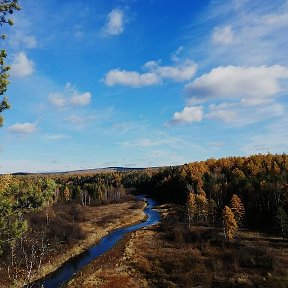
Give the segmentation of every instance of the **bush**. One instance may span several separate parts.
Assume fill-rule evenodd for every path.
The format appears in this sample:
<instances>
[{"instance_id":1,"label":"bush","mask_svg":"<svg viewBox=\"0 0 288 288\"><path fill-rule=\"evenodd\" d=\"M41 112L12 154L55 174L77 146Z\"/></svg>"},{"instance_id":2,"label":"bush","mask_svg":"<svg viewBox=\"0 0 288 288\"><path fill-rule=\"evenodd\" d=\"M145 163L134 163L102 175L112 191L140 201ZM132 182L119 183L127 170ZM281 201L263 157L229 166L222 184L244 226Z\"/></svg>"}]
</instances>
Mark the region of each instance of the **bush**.
<instances>
[{"instance_id":1,"label":"bush","mask_svg":"<svg viewBox=\"0 0 288 288\"><path fill-rule=\"evenodd\" d=\"M273 270L275 265L275 261L273 257L269 255L266 251L260 248L253 247L250 247L246 248L240 249L239 254L239 263L241 267L250 268L262 268L270 270Z\"/></svg>"},{"instance_id":2,"label":"bush","mask_svg":"<svg viewBox=\"0 0 288 288\"><path fill-rule=\"evenodd\" d=\"M70 243L71 241L76 240L85 239L86 235L86 234L83 230L79 225L79 224L72 223L63 218L59 216L56 216L55 218L51 220L49 227L48 234L47 232L48 237L57 241Z\"/></svg>"},{"instance_id":3,"label":"bush","mask_svg":"<svg viewBox=\"0 0 288 288\"><path fill-rule=\"evenodd\" d=\"M69 211L69 215L72 217L73 221L79 222L83 222L87 221L87 219L84 214L81 208L82 208L82 206L78 204L73 204L70 209Z\"/></svg>"}]
</instances>

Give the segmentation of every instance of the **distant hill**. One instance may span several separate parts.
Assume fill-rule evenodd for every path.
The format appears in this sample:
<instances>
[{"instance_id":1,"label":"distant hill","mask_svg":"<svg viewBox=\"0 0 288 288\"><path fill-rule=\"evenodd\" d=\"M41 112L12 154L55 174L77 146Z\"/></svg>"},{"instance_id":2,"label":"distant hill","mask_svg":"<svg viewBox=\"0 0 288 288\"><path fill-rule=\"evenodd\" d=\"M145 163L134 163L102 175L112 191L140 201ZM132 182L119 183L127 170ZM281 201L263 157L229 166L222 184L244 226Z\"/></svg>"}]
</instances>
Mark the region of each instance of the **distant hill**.
<instances>
[{"instance_id":1,"label":"distant hill","mask_svg":"<svg viewBox=\"0 0 288 288\"><path fill-rule=\"evenodd\" d=\"M106 167L104 168L100 168L84 169L68 171L62 171L52 172L54 171L48 172L31 173L29 172L19 172L11 173L11 175L20 175L41 174L76 174L95 173L114 172L122 172L135 171L139 171L144 170L149 168L141 168L121 167ZM158 167L156 167L152 167L148 169L154 169Z\"/></svg>"},{"instance_id":2,"label":"distant hill","mask_svg":"<svg viewBox=\"0 0 288 288\"><path fill-rule=\"evenodd\" d=\"M137 171L146 169L148 168L138 168L120 167L108 167L104 168L86 169L81 170L77 170L62 172L56 172L52 174L56 174L60 173L62 174L81 173L79 174L86 173L95 173L112 172L122 172L133 171Z\"/></svg>"}]
</instances>

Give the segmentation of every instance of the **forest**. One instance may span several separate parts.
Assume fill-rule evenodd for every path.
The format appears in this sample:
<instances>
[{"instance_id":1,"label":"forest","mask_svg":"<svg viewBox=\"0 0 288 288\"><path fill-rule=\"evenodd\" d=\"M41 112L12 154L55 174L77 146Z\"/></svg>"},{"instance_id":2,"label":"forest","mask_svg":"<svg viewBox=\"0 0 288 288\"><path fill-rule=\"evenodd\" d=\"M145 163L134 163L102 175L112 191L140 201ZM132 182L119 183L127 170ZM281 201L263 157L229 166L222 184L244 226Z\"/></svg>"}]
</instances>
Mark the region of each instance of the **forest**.
<instances>
[{"instance_id":1,"label":"forest","mask_svg":"<svg viewBox=\"0 0 288 288\"><path fill-rule=\"evenodd\" d=\"M255 155L248 157L232 157L217 159L209 159L205 161L195 162L175 167L167 167L154 170L146 170L142 172L133 172L124 176L123 183L125 187L136 187L138 191L147 193L159 201L164 203L171 202L185 205L189 194L204 195L204 202L213 206L215 210L215 214L219 216L224 207L229 204L233 196L236 195L241 199L245 208L245 226L261 230L272 233L276 233L280 231L287 233L288 189L288 158L287 154L279 155L266 154L268 155Z\"/></svg>"},{"instance_id":2,"label":"forest","mask_svg":"<svg viewBox=\"0 0 288 288\"><path fill-rule=\"evenodd\" d=\"M39 269L49 249L58 243L72 243L87 236L79 225L82 218L85 207L99 207L112 203L124 202L129 198L128 194L144 193L157 200L162 204L172 203L183 207L180 222L186 225L187 232L194 225L207 225L222 229L228 242L232 241L238 228L246 228L287 238L288 228L288 156L267 154L247 157L231 157L219 159L213 159L176 166L121 172L93 173L76 174L72 173L48 174L0 175L0 260L2 273L6 273L15 282L23 276L28 284L34 271Z\"/></svg>"}]
</instances>

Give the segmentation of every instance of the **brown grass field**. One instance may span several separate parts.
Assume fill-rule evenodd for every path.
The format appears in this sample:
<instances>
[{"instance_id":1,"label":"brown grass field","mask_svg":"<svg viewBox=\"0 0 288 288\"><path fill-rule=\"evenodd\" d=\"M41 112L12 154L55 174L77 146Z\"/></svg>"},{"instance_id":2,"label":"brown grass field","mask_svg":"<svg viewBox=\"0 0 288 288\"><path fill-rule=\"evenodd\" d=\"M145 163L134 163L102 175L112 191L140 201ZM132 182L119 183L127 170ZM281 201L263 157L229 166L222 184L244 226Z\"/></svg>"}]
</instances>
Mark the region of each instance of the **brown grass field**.
<instances>
[{"instance_id":1,"label":"brown grass field","mask_svg":"<svg viewBox=\"0 0 288 288\"><path fill-rule=\"evenodd\" d=\"M197 226L189 227L181 221L182 208L172 205L165 205L158 208L162 216L163 223L134 232L118 244L111 250L83 269L66 287L72 288L81 287L119 288L130 287L161 287L165 288L188 287L269 287L281 288L288 287L288 242L276 237L269 236L256 232L242 230L238 232L233 242L226 244L222 230L204 226Z\"/></svg>"},{"instance_id":2,"label":"brown grass field","mask_svg":"<svg viewBox=\"0 0 288 288\"><path fill-rule=\"evenodd\" d=\"M142 221L146 218L143 210L145 203L136 201L131 198L123 203L118 203L92 207L77 205L72 208L72 204L58 204L54 205L49 213L52 220L52 224L50 230L51 238L49 252L45 255L40 269L37 273L33 272L32 281L41 278L55 270L69 259L88 249L106 235L117 228L128 226ZM7 260L3 255L0 259L0 288L15 287L22 287L23 285L21 278L14 282L8 278L7 267ZM43 222L46 218L42 211L35 214L29 215L32 226L39 227L39 222ZM61 241L58 239L65 239L64 230L70 231L72 226L74 234L69 234L70 238L66 241ZM39 232L37 230L28 235L29 240L37 239ZM55 235L57 236L54 241ZM13 270L11 274L13 275Z\"/></svg>"}]
</instances>

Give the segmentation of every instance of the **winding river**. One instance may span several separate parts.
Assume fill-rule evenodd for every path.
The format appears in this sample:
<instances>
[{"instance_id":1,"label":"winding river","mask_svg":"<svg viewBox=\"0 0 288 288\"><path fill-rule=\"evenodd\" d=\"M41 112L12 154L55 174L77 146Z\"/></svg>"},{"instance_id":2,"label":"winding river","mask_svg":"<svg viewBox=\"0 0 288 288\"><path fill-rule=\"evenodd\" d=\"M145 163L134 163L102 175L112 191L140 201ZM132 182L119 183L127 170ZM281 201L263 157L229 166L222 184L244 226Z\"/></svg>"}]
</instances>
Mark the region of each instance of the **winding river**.
<instances>
[{"instance_id":1,"label":"winding river","mask_svg":"<svg viewBox=\"0 0 288 288\"><path fill-rule=\"evenodd\" d=\"M146 201L147 205L144 211L147 216L147 221L128 227L122 228L115 230L103 238L96 244L89 249L63 264L59 269L49 275L45 278L34 283L33 287L39 287L52 288L59 287L68 281L86 265L90 262L110 249L116 244L116 242L123 238L125 234L158 223L160 220L160 216L158 212L152 209L156 203L153 199L142 196L137 196L138 200Z\"/></svg>"}]
</instances>

